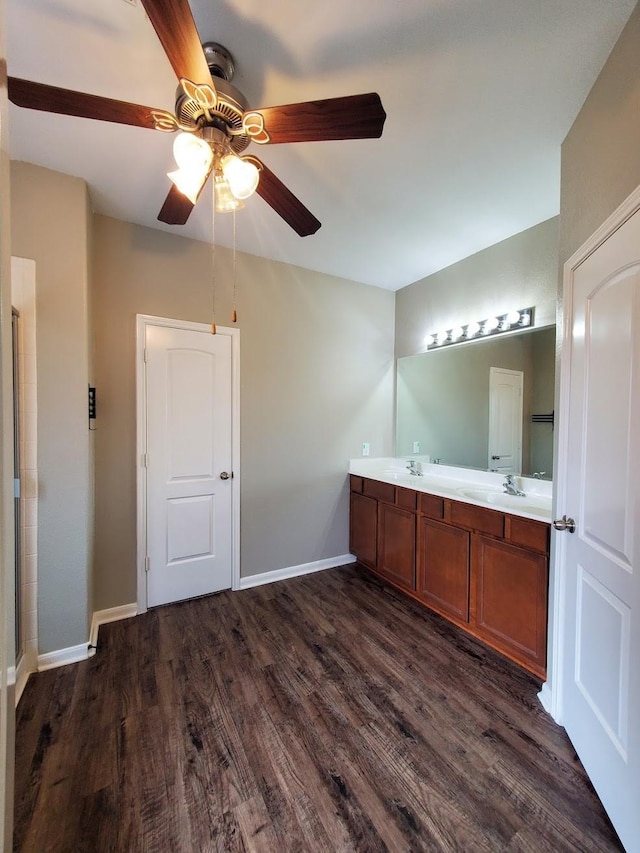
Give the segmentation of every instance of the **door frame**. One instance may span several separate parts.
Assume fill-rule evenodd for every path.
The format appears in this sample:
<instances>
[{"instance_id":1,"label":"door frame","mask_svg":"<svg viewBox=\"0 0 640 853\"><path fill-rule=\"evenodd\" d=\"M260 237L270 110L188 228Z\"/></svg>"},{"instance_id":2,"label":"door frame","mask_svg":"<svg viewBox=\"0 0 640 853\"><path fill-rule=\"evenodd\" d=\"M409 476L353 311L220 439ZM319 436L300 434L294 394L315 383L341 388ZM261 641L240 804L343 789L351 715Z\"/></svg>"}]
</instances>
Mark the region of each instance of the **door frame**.
<instances>
[{"instance_id":1,"label":"door frame","mask_svg":"<svg viewBox=\"0 0 640 853\"><path fill-rule=\"evenodd\" d=\"M146 330L148 326L166 327L211 334L211 328L209 324L138 314L136 318L136 464L137 498L136 552L137 556L137 613L145 613L147 608L146 559L147 554L146 529L147 487L145 456L147 441L145 348ZM231 483L232 494L231 501L232 527L232 590L240 589L240 359L240 329L216 326L216 334L229 336L231 340L231 454L233 477Z\"/></svg>"},{"instance_id":2,"label":"door frame","mask_svg":"<svg viewBox=\"0 0 640 853\"><path fill-rule=\"evenodd\" d=\"M571 332L573 320L574 280L576 269L634 214L640 210L640 185L605 221L563 265L563 292L560 310L562 317L562 339L559 378L557 443L554 454L556 461L553 480L553 506L556 517L567 510L567 499L566 486L568 471L568 452L570 439L568 419L572 353ZM565 655L564 640L566 598L565 593L566 535L557 536L552 527L550 564L551 568L548 634L548 665L547 680L538 696L545 708L560 725L563 721L562 691L562 675Z\"/></svg>"}]
</instances>

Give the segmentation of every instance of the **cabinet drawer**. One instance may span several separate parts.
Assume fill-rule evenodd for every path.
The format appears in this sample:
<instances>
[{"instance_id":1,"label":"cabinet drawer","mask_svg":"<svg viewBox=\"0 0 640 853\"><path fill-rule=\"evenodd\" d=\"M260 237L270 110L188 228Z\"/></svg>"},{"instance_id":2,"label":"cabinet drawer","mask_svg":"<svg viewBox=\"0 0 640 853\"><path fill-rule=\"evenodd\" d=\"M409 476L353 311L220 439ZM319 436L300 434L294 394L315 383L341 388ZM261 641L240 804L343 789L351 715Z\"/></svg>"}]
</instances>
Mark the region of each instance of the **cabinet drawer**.
<instances>
[{"instance_id":1,"label":"cabinet drawer","mask_svg":"<svg viewBox=\"0 0 640 853\"><path fill-rule=\"evenodd\" d=\"M396 492L396 505L405 509L415 511L417 504L417 492L407 488L397 487Z\"/></svg>"},{"instance_id":2,"label":"cabinet drawer","mask_svg":"<svg viewBox=\"0 0 640 853\"><path fill-rule=\"evenodd\" d=\"M364 479L363 484L363 494L381 501L391 503L395 503L395 486L390 484L368 479Z\"/></svg>"},{"instance_id":3,"label":"cabinet drawer","mask_svg":"<svg viewBox=\"0 0 640 853\"><path fill-rule=\"evenodd\" d=\"M549 552L549 547L550 525L546 523L514 516L508 515L505 518L505 539L515 544L546 554Z\"/></svg>"},{"instance_id":4,"label":"cabinet drawer","mask_svg":"<svg viewBox=\"0 0 640 853\"><path fill-rule=\"evenodd\" d=\"M350 475L350 491L357 493L362 493L363 489L363 478L359 476L354 475Z\"/></svg>"},{"instance_id":5,"label":"cabinet drawer","mask_svg":"<svg viewBox=\"0 0 640 853\"><path fill-rule=\"evenodd\" d=\"M437 520L443 518L444 514L444 499L437 496L424 493L420 495L420 512L424 515Z\"/></svg>"},{"instance_id":6,"label":"cabinet drawer","mask_svg":"<svg viewBox=\"0 0 640 853\"><path fill-rule=\"evenodd\" d=\"M499 538L503 537L504 531L504 517L502 513L469 504L456 501L451 501L451 523L478 532L484 533Z\"/></svg>"}]
</instances>

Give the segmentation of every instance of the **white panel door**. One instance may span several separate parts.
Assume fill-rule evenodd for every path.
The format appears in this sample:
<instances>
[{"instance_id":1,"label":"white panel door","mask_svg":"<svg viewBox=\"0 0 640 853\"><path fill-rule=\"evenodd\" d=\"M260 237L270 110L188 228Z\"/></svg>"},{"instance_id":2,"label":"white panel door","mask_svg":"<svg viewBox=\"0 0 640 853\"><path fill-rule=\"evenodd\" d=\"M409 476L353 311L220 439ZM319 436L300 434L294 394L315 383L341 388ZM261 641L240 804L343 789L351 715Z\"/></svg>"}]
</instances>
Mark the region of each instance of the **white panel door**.
<instances>
[{"instance_id":1,"label":"white panel door","mask_svg":"<svg viewBox=\"0 0 640 853\"><path fill-rule=\"evenodd\" d=\"M576 520L575 534L562 533L564 553L564 662L562 676L562 721L627 851L640 851L640 571L638 555L640 528L640 321L640 214L634 215L574 271L570 353L570 380L562 391L569 403L566 503L560 510Z\"/></svg>"},{"instance_id":2,"label":"white panel door","mask_svg":"<svg viewBox=\"0 0 640 853\"><path fill-rule=\"evenodd\" d=\"M488 469L502 473L521 473L522 464L523 372L502 368L490 367L489 432Z\"/></svg>"},{"instance_id":3,"label":"white panel door","mask_svg":"<svg viewBox=\"0 0 640 853\"><path fill-rule=\"evenodd\" d=\"M149 607L214 592L232 586L231 373L231 340L229 336L163 326L147 325L145 333L147 453L147 598Z\"/></svg>"}]
</instances>

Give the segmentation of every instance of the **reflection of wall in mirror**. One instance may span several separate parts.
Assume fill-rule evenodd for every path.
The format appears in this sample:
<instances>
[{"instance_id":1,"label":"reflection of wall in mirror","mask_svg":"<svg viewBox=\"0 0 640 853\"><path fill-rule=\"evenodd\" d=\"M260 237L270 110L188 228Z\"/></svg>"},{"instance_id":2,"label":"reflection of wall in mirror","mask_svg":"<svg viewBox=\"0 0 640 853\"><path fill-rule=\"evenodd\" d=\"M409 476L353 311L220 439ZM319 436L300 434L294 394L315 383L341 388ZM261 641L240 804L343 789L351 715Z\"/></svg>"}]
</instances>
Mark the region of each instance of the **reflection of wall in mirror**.
<instances>
[{"instance_id":1,"label":"reflection of wall in mirror","mask_svg":"<svg viewBox=\"0 0 640 853\"><path fill-rule=\"evenodd\" d=\"M443 463L485 469L487 464L489 411L489 375L491 366L524 371L523 410L523 475L545 470L547 478L551 476L553 435L551 424L531 424L531 413L549 413L553 407L555 352L555 327L486 340L398 359L397 406L397 455L410 455L415 441L420 441L421 452L442 459Z\"/></svg>"},{"instance_id":2,"label":"reflection of wall in mirror","mask_svg":"<svg viewBox=\"0 0 640 853\"><path fill-rule=\"evenodd\" d=\"M532 394L532 414L551 414L554 409L555 357L555 328L547 328L532 336L532 357L534 366ZM542 422L531 424L531 456L530 473L545 472L545 478L551 478L553 469L553 423Z\"/></svg>"}]
</instances>

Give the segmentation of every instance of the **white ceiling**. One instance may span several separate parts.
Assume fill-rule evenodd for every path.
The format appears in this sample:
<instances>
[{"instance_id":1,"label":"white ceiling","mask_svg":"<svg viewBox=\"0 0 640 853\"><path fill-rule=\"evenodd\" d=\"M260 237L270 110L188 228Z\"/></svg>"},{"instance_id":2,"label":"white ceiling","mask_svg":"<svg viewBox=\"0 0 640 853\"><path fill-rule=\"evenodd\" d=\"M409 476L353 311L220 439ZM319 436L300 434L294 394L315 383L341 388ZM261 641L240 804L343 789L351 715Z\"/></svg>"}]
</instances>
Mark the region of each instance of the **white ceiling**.
<instances>
[{"instance_id":1,"label":"white ceiling","mask_svg":"<svg viewBox=\"0 0 640 853\"><path fill-rule=\"evenodd\" d=\"M329 0L277 0L189 0L201 39L221 42L234 54L237 71L233 82L255 108L372 91L379 92L388 117L381 139L264 146L257 153L323 223L316 235L300 239L256 194L236 217L237 247L245 252L395 290L558 213L560 145L637 0ZM173 111L176 78L139 0L7 0L7 49L10 75ZM87 179L96 212L203 240L212 240L211 194L204 193L186 226L165 226L155 219L170 186L165 173L174 167L171 136L153 131L32 111L10 106L10 156ZM215 217L215 243L231 246L232 216Z\"/></svg>"}]
</instances>

